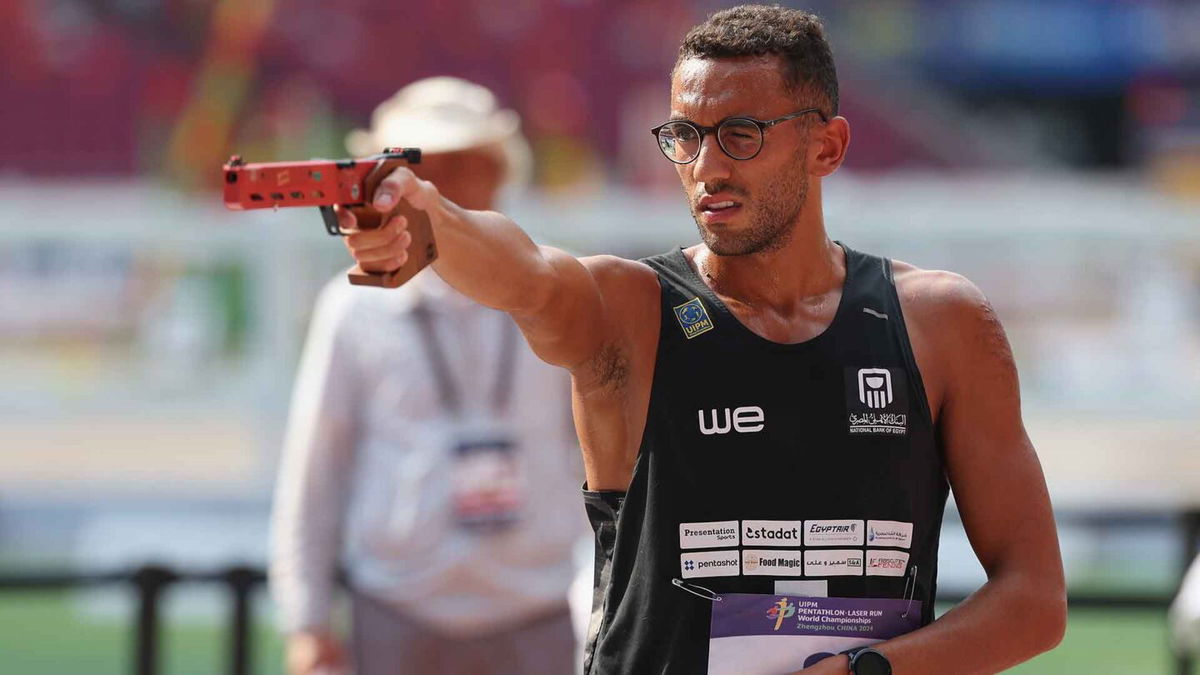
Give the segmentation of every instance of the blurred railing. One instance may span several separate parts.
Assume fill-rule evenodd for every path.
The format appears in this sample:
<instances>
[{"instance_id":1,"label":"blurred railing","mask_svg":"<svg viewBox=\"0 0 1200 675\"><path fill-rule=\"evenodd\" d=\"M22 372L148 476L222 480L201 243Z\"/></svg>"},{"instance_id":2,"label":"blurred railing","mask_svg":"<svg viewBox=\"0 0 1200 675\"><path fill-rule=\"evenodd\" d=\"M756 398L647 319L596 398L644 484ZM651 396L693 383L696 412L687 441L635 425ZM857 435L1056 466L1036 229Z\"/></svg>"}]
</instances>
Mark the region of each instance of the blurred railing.
<instances>
[{"instance_id":1,"label":"blurred railing","mask_svg":"<svg viewBox=\"0 0 1200 675\"><path fill-rule=\"evenodd\" d=\"M251 601L253 591L267 579L262 568L235 566L212 572L188 572L150 563L127 571L90 574L82 573L0 574L0 591L59 590L102 586L129 585L137 597L136 627L132 662L134 675L155 675L159 674L160 630L160 602L164 591L174 584L217 584L225 587L229 594L229 635L228 672L232 675L251 675ZM1119 611L1156 610L1166 612L1172 597L1159 594L1120 594L1080 593L1069 596L1069 607ZM970 593L961 588L939 591L938 603L955 604L962 602ZM1186 656L1175 655L1176 674L1191 674L1192 660Z\"/></svg>"},{"instance_id":2,"label":"blurred railing","mask_svg":"<svg viewBox=\"0 0 1200 675\"><path fill-rule=\"evenodd\" d=\"M99 573L12 573L0 575L0 591L59 590L104 586L129 585L137 597L136 627L133 649L133 672L137 675L155 675L159 673L160 607L163 592L172 585L183 583L219 584L229 591L229 637L228 672L232 675L251 675L251 594L266 578L262 569L245 566L233 566L214 572L190 572L173 569L164 565L148 564L126 571Z\"/></svg>"}]
</instances>

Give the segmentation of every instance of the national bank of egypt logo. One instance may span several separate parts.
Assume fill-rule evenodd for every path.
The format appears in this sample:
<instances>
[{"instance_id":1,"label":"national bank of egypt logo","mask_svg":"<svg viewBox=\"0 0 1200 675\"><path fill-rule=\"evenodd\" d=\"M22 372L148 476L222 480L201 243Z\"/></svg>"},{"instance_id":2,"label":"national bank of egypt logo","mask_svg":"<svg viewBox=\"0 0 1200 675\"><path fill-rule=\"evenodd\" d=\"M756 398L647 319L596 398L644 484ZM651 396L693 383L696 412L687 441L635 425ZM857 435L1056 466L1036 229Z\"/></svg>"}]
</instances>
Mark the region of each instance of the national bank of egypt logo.
<instances>
[{"instance_id":1,"label":"national bank of egypt logo","mask_svg":"<svg viewBox=\"0 0 1200 675\"><path fill-rule=\"evenodd\" d=\"M872 409L881 409L893 402L893 395L891 375L887 369L871 368L867 368L858 370L858 389L860 402Z\"/></svg>"},{"instance_id":2,"label":"national bank of egypt logo","mask_svg":"<svg viewBox=\"0 0 1200 675\"><path fill-rule=\"evenodd\" d=\"M794 616L796 609L795 605L789 603L787 597L779 599L776 603L769 608L766 613L767 618L775 620L774 630L779 630L784 619Z\"/></svg>"},{"instance_id":3,"label":"national bank of egypt logo","mask_svg":"<svg viewBox=\"0 0 1200 675\"><path fill-rule=\"evenodd\" d=\"M687 339L691 339L714 328L713 324L699 298L695 298L673 308L678 321Z\"/></svg>"}]
</instances>

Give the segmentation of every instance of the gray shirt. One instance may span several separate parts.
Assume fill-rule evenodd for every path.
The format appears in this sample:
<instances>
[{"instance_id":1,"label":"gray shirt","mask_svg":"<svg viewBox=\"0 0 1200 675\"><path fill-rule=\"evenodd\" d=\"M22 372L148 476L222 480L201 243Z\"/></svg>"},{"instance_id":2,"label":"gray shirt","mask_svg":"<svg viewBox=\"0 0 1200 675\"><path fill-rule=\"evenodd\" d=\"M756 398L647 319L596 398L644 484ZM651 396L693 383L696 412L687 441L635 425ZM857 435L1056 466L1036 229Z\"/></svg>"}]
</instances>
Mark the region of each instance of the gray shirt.
<instances>
[{"instance_id":1,"label":"gray shirt","mask_svg":"<svg viewBox=\"0 0 1200 675\"><path fill-rule=\"evenodd\" d=\"M510 317L467 300L428 269L399 290L352 287L339 276L320 295L296 383L274 504L270 582L285 630L327 626L340 551L354 587L444 631L461 634L480 632L563 605L573 575L572 546L588 530L577 492L582 475L577 442L569 418L569 379L565 371L540 362L520 337L512 341L514 364L508 412L497 418L491 400ZM515 441L511 459L519 503L515 524L498 531L479 531L459 526L454 507L454 486L463 473L454 446L464 433L495 429L498 423ZM428 309L431 324L463 403L457 415L443 403L412 311L419 304Z\"/></svg>"}]
</instances>

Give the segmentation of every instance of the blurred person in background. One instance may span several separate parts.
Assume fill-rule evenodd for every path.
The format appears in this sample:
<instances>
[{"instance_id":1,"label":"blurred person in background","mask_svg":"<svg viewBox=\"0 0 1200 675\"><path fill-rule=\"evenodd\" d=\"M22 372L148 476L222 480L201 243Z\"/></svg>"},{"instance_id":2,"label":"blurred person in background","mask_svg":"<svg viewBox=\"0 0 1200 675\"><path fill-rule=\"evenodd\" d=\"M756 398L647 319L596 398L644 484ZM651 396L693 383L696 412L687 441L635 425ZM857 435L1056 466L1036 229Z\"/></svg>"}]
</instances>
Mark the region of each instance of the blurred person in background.
<instances>
[{"instance_id":1,"label":"blurred person in background","mask_svg":"<svg viewBox=\"0 0 1200 675\"><path fill-rule=\"evenodd\" d=\"M510 312L539 357L570 370L587 480L585 499L598 541L595 614L589 633L590 674L711 673L718 650L724 655L718 672L768 674L994 673L1057 645L1066 621L1065 583L1053 515L1041 466L1022 422L1016 370L1004 332L980 289L960 276L861 253L827 237L821 186L847 156L849 123L838 115L838 82L830 48L818 17L798 10L752 5L717 12L687 33L672 75L669 120L651 130L665 158L675 164L702 242L637 262L605 255L580 259L534 242L506 216L464 208L406 168L397 169L376 189L373 205L386 213L401 197L429 215L440 246L436 271L478 302ZM874 639L849 631L830 654L824 625L809 635L805 653L771 640L767 620L802 615L786 596L826 597L826 606L906 620L902 629ZM939 537L946 498L951 488L971 544L989 579L967 600L934 621ZM350 252L367 271L391 271L406 261L410 237L400 216L376 230L357 231L352 213L339 215ZM614 217L639 218L623 204L613 203ZM725 606L753 609L716 621ZM731 644L726 626L742 631Z\"/></svg>"},{"instance_id":2,"label":"blurred person in background","mask_svg":"<svg viewBox=\"0 0 1200 675\"><path fill-rule=\"evenodd\" d=\"M574 671L575 643L566 596L575 571L571 549L587 527L577 501L578 447L569 418L569 384L566 374L536 358L507 314L471 302L428 269L396 292L351 286L340 274L320 294L297 378L274 504L270 582L286 635L286 664L291 675L354 672L364 675L444 673L560 675ZM413 169L468 209L493 209L503 185L518 182L529 164L516 113L498 108L493 94L484 87L456 78L437 77L410 84L375 109L370 130L354 131L346 140L352 156L370 155L390 146L422 147L423 159ZM347 650L331 619L340 561L345 567L351 597L352 647Z\"/></svg>"}]
</instances>

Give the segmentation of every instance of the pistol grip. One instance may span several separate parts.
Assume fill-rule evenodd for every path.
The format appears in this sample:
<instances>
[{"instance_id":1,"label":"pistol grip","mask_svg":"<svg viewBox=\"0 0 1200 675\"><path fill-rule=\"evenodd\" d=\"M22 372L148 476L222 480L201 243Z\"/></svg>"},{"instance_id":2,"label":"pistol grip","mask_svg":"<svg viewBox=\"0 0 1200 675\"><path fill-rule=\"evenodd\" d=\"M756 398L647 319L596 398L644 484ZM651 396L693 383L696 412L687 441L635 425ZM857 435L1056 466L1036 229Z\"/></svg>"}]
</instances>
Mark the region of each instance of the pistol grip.
<instances>
[{"instance_id":1,"label":"pistol grip","mask_svg":"<svg viewBox=\"0 0 1200 675\"><path fill-rule=\"evenodd\" d=\"M407 229L413 238L408 248L408 260L399 268L389 272L367 272L357 265L347 272L350 283L356 285L395 288L405 283L437 258L437 247L427 213L414 209L403 198L385 217L390 220L394 215L404 215L407 220ZM384 215L370 206L376 187L395 168L407 163L403 160L381 160L364 181L364 205L350 207L360 229L374 229L386 222Z\"/></svg>"},{"instance_id":2,"label":"pistol grip","mask_svg":"<svg viewBox=\"0 0 1200 675\"><path fill-rule=\"evenodd\" d=\"M408 248L408 260L399 268L389 272L367 272L357 265L347 272L350 284L388 288L395 288L405 283L437 258L437 250L428 216L423 212L415 210L402 201L402 205L388 215L389 219L395 213L400 213L408 219L407 230L412 234L412 241ZM378 213L369 207L365 207L361 210L370 210L375 220L373 227L378 227L381 220ZM357 208L352 210L360 219L359 224L362 228L361 217Z\"/></svg>"}]
</instances>

